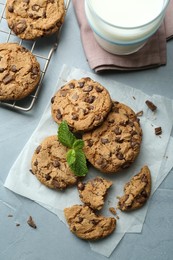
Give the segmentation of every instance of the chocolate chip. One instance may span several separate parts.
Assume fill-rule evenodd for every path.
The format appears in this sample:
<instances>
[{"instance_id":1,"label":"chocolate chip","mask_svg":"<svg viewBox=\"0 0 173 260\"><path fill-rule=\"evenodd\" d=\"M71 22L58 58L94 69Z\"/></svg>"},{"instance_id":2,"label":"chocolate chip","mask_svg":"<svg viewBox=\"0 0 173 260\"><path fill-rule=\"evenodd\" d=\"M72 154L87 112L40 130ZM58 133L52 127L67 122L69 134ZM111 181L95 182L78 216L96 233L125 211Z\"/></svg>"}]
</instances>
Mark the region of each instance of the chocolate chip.
<instances>
[{"instance_id":1,"label":"chocolate chip","mask_svg":"<svg viewBox=\"0 0 173 260\"><path fill-rule=\"evenodd\" d=\"M0 68L0 73L3 73L5 69L4 68Z\"/></svg>"},{"instance_id":2,"label":"chocolate chip","mask_svg":"<svg viewBox=\"0 0 173 260\"><path fill-rule=\"evenodd\" d=\"M93 86L91 85L88 86L84 88L83 87L83 92L89 92L93 90Z\"/></svg>"},{"instance_id":3,"label":"chocolate chip","mask_svg":"<svg viewBox=\"0 0 173 260\"><path fill-rule=\"evenodd\" d=\"M79 115L73 114L72 116L72 120L78 120L79 117L77 116Z\"/></svg>"},{"instance_id":4,"label":"chocolate chip","mask_svg":"<svg viewBox=\"0 0 173 260\"><path fill-rule=\"evenodd\" d=\"M108 123L112 124L113 123L116 121L113 119L108 119Z\"/></svg>"},{"instance_id":5,"label":"chocolate chip","mask_svg":"<svg viewBox=\"0 0 173 260\"><path fill-rule=\"evenodd\" d=\"M61 92L60 90L60 94L62 97L66 97L66 96L68 92L68 90L62 90Z\"/></svg>"},{"instance_id":6,"label":"chocolate chip","mask_svg":"<svg viewBox=\"0 0 173 260\"><path fill-rule=\"evenodd\" d=\"M39 73L39 68L37 67L32 67L31 72L33 75L38 75Z\"/></svg>"},{"instance_id":7,"label":"chocolate chip","mask_svg":"<svg viewBox=\"0 0 173 260\"><path fill-rule=\"evenodd\" d=\"M104 89L98 86L95 87L95 88L98 93L101 93L103 90Z\"/></svg>"},{"instance_id":8,"label":"chocolate chip","mask_svg":"<svg viewBox=\"0 0 173 260\"><path fill-rule=\"evenodd\" d=\"M120 135L122 132L122 130L118 127L117 126L114 130L114 132L116 135Z\"/></svg>"},{"instance_id":9,"label":"chocolate chip","mask_svg":"<svg viewBox=\"0 0 173 260\"><path fill-rule=\"evenodd\" d=\"M131 141L131 145L132 149L138 148L139 147L139 143L135 141Z\"/></svg>"},{"instance_id":10,"label":"chocolate chip","mask_svg":"<svg viewBox=\"0 0 173 260\"><path fill-rule=\"evenodd\" d=\"M162 133L162 128L161 127L157 127L156 129L155 127L155 135L161 135Z\"/></svg>"},{"instance_id":11,"label":"chocolate chip","mask_svg":"<svg viewBox=\"0 0 173 260\"><path fill-rule=\"evenodd\" d=\"M116 156L119 160L123 160L124 158L123 154L120 152L119 151L116 155Z\"/></svg>"},{"instance_id":12,"label":"chocolate chip","mask_svg":"<svg viewBox=\"0 0 173 260\"><path fill-rule=\"evenodd\" d=\"M60 162L58 160L54 160L56 161L53 161L53 165L55 168L59 168L60 166Z\"/></svg>"},{"instance_id":13,"label":"chocolate chip","mask_svg":"<svg viewBox=\"0 0 173 260\"><path fill-rule=\"evenodd\" d=\"M41 145L40 145L36 148L36 152L38 155L41 149Z\"/></svg>"},{"instance_id":14,"label":"chocolate chip","mask_svg":"<svg viewBox=\"0 0 173 260\"><path fill-rule=\"evenodd\" d=\"M126 126L127 124L127 122L125 121L121 121L119 124L122 126Z\"/></svg>"},{"instance_id":15,"label":"chocolate chip","mask_svg":"<svg viewBox=\"0 0 173 260\"><path fill-rule=\"evenodd\" d=\"M104 138L101 138L101 143L104 144L109 143L109 140Z\"/></svg>"},{"instance_id":16,"label":"chocolate chip","mask_svg":"<svg viewBox=\"0 0 173 260\"><path fill-rule=\"evenodd\" d=\"M83 88L85 84L85 82L78 82L80 88Z\"/></svg>"},{"instance_id":17,"label":"chocolate chip","mask_svg":"<svg viewBox=\"0 0 173 260\"><path fill-rule=\"evenodd\" d=\"M155 103L150 102L152 101L146 100L146 102L145 102L149 109L153 111L155 111L157 108L158 107L153 104Z\"/></svg>"},{"instance_id":18,"label":"chocolate chip","mask_svg":"<svg viewBox=\"0 0 173 260\"><path fill-rule=\"evenodd\" d=\"M85 186L85 184L81 182L80 181L77 185L79 191L80 189L80 191L84 190Z\"/></svg>"},{"instance_id":19,"label":"chocolate chip","mask_svg":"<svg viewBox=\"0 0 173 260\"><path fill-rule=\"evenodd\" d=\"M13 80L13 76L9 74L7 75L2 79L4 80L2 80L5 85L9 83Z\"/></svg>"},{"instance_id":20,"label":"chocolate chip","mask_svg":"<svg viewBox=\"0 0 173 260\"><path fill-rule=\"evenodd\" d=\"M37 166L38 165L38 161L36 159L34 162L34 166Z\"/></svg>"},{"instance_id":21,"label":"chocolate chip","mask_svg":"<svg viewBox=\"0 0 173 260\"><path fill-rule=\"evenodd\" d=\"M89 112L90 111L86 108L87 109L83 109L83 115L87 115Z\"/></svg>"},{"instance_id":22,"label":"chocolate chip","mask_svg":"<svg viewBox=\"0 0 173 260\"><path fill-rule=\"evenodd\" d=\"M89 147L93 147L92 146L94 142L92 139L88 139L90 140L87 140L87 144Z\"/></svg>"},{"instance_id":23,"label":"chocolate chip","mask_svg":"<svg viewBox=\"0 0 173 260\"><path fill-rule=\"evenodd\" d=\"M57 109L57 112L56 117L58 120L62 118L62 115L60 109Z\"/></svg>"},{"instance_id":24,"label":"chocolate chip","mask_svg":"<svg viewBox=\"0 0 173 260\"><path fill-rule=\"evenodd\" d=\"M115 142L119 143L123 143L123 139L120 138L122 137L116 137L115 140Z\"/></svg>"},{"instance_id":25,"label":"chocolate chip","mask_svg":"<svg viewBox=\"0 0 173 260\"><path fill-rule=\"evenodd\" d=\"M40 7L39 5L35 4L31 7L33 11L39 11Z\"/></svg>"},{"instance_id":26,"label":"chocolate chip","mask_svg":"<svg viewBox=\"0 0 173 260\"><path fill-rule=\"evenodd\" d=\"M86 97L84 101L87 103L91 103L90 104L94 102L96 97L94 96L89 96L87 97Z\"/></svg>"},{"instance_id":27,"label":"chocolate chip","mask_svg":"<svg viewBox=\"0 0 173 260\"><path fill-rule=\"evenodd\" d=\"M48 182L51 178L52 177L48 174L47 175L46 173L45 178Z\"/></svg>"},{"instance_id":28,"label":"chocolate chip","mask_svg":"<svg viewBox=\"0 0 173 260\"><path fill-rule=\"evenodd\" d=\"M72 83L71 83L68 85L70 89L74 89L75 85Z\"/></svg>"},{"instance_id":29,"label":"chocolate chip","mask_svg":"<svg viewBox=\"0 0 173 260\"><path fill-rule=\"evenodd\" d=\"M8 6L8 10L11 14L14 10L13 6Z\"/></svg>"},{"instance_id":30,"label":"chocolate chip","mask_svg":"<svg viewBox=\"0 0 173 260\"><path fill-rule=\"evenodd\" d=\"M26 29L27 28L26 21L24 20L20 20L20 21L15 24L14 24L12 28L15 33L15 34L19 34L23 33Z\"/></svg>"},{"instance_id":31,"label":"chocolate chip","mask_svg":"<svg viewBox=\"0 0 173 260\"><path fill-rule=\"evenodd\" d=\"M15 65L12 65L11 68L12 73L13 72L17 72L17 69Z\"/></svg>"},{"instance_id":32,"label":"chocolate chip","mask_svg":"<svg viewBox=\"0 0 173 260\"><path fill-rule=\"evenodd\" d=\"M101 168L105 168L107 166L107 162L106 159L102 158L101 158L97 160L96 159L96 163L99 165L100 165Z\"/></svg>"},{"instance_id":33,"label":"chocolate chip","mask_svg":"<svg viewBox=\"0 0 173 260\"><path fill-rule=\"evenodd\" d=\"M54 95L51 99L51 103L53 104L55 99L55 97Z\"/></svg>"}]
</instances>

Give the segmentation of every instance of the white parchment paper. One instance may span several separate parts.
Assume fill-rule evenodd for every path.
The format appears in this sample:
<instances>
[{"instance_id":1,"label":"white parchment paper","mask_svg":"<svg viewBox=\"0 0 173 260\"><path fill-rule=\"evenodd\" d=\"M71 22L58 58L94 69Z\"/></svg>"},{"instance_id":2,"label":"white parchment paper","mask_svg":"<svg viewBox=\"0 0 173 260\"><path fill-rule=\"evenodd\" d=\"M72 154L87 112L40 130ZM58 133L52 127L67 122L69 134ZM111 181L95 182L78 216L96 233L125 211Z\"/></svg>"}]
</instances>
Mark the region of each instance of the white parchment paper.
<instances>
[{"instance_id":1,"label":"white parchment paper","mask_svg":"<svg viewBox=\"0 0 173 260\"><path fill-rule=\"evenodd\" d=\"M116 207L117 203L117 196L123 195L123 186L133 175L137 174L144 165L148 165L151 171L152 177L152 194L163 180L173 166L173 160L170 160L170 148L172 144L170 137L173 121L172 117L173 111L173 104L172 100L156 95L152 97L138 90L114 81L105 80L104 77L86 72L76 68L70 68L64 65L58 79L57 89L71 79L77 79L88 76L104 85L108 90L113 99L128 105L136 112L143 110L144 114L140 119L141 125L143 132L143 138L140 155L132 166L122 172L112 175L100 173L99 171L91 167L86 180L99 175L113 181L113 185L109 191L104 208L100 213L106 216L112 216L109 211L109 207ZM54 213L65 223L63 212L63 208L77 204L81 204L76 186L63 191L55 191L48 188L43 185L37 180L35 176L30 173L32 155L35 149L45 137L57 134L57 125L53 120L51 116L50 104L48 104L38 125L12 167L5 182L4 186L16 193L35 201ZM126 232L141 232L148 206L148 202L144 207L136 211L128 213L129 214L118 211L119 218L116 230L112 235L105 239L97 242L90 243L91 249L108 257L116 247ZM154 113L148 109L145 103L146 100L151 100L159 109ZM154 130L156 126L161 126L163 131L162 136L156 136Z\"/></svg>"}]
</instances>

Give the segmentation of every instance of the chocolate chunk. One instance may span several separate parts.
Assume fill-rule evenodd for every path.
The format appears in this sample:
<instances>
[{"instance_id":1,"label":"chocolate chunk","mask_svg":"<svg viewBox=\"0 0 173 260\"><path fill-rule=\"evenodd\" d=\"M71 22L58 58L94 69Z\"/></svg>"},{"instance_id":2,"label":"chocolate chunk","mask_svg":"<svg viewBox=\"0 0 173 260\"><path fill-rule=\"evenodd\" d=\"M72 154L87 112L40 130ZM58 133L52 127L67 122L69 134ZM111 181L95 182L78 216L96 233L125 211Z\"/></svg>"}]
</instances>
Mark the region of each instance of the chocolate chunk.
<instances>
[{"instance_id":1,"label":"chocolate chunk","mask_svg":"<svg viewBox=\"0 0 173 260\"><path fill-rule=\"evenodd\" d=\"M11 68L12 73L13 72L17 72L17 69L15 65L12 65Z\"/></svg>"},{"instance_id":2,"label":"chocolate chunk","mask_svg":"<svg viewBox=\"0 0 173 260\"><path fill-rule=\"evenodd\" d=\"M48 174L47 175L46 173L45 178L48 182L51 178L52 177Z\"/></svg>"},{"instance_id":3,"label":"chocolate chunk","mask_svg":"<svg viewBox=\"0 0 173 260\"><path fill-rule=\"evenodd\" d=\"M84 88L83 87L83 92L89 92L93 90L93 86L91 85L88 86Z\"/></svg>"},{"instance_id":4,"label":"chocolate chunk","mask_svg":"<svg viewBox=\"0 0 173 260\"><path fill-rule=\"evenodd\" d=\"M90 96L86 97L84 101L91 104L92 103L94 102L95 98L95 96Z\"/></svg>"},{"instance_id":5,"label":"chocolate chunk","mask_svg":"<svg viewBox=\"0 0 173 260\"><path fill-rule=\"evenodd\" d=\"M123 154L120 152L119 151L116 155L119 160L123 160L124 158Z\"/></svg>"},{"instance_id":6,"label":"chocolate chunk","mask_svg":"<svg viewBox=\"0 0 173 260\"><path fill-rule=\"evenodd\" d=\"M12 26L14 27L12 28L15 33L15 34L19 34L23 33L26 29L27 28L26 21L25 20L21 20Z\"/></svg>"},{"instance_id":7,"label":"chocolate chunk","mask_svg":"<svg viewBox=\"0 0 173 260\"><path fill-rule=\"evenodd\" d=\"M8 10L11 14L14 10L13 6L8 6Z\"/></svg>"},{"instance_id":8,"label":"chocolate chunk","mask_svg":"<svg viewBox=\"0 0 173 260\"><path fill-rule=\"evenodd\" d=\"M116 135L120 135L122 132L122 130L118 127L116 127L114 131L114 132Z\"/></svg>"},{"instance_id":9,"label":"chocolate chunk","mask_svg":"<svg viewBox=\"0 0 173 260\"><path fill-rule=\"evenodd\" d=\"M101 138L101 143L104 144L109 143L109 140L104 138Z\"/></svg>"},{"instance_id":10,"label":"chocolate chunk","mask_svg":"<svg viewBox=\"0 0 173 260\"><path fill-rule=\"evenodd\" d=\"M93 147L92 146L94 142L92 139L88 139L90 140L87 140L87 144L89 147Z\"/></svg>"},{"instance_id":11,"label":"chocolate chunk","mask_svg":"<svg viewBox=\"0 0 173 260\"><path fill-rule=\"evenodd\" d=\"M98 86L96 86L96 91L99 93L101 93L103 90L104 89Z\"/></svg>"},{"instance_id":12,"label":"chocolate chunk","mask_svg":"<svg viewBox=\"0 0 173 260\"><path fill-rule=\"evenodd\" d=\"M2 79L4 80L2 80L5 85L9 83L13 80L13 76L9 74Z\"/></svg>"},{"instance_id":13,"label":"chocolate chunk","mask_svg":"<svg viewBox=\"0 0 173 260\"><path fill-rule=\"evenodd\" d=\"M31 216L29 216L29 219L27 221L28 225L33 228L36 229L37 227Z\"/></svg>"},{"instance_id":14,"label":"chocolate chunk","mask_svg":"<svg viewBox=\"0 0 173 260\"><path fill-rule=\"evenodd\" d=\"M60 90L60 94L62 97L66 97L66 96L68 92L68 90L62 90L61 92Z\"/></svg>"},{"instance_id":15,"label":"chocolate chunk","mask_svg":"<svg viewBox=\"0 0 173 260\"><path fill-rule=\"evenodd\" d=\"M5 69L4 68L0 68L0 73L3 73Z\"/></svg>"},{"instance_id":16,"label":"chocolate chunk","mask_svg":"<svg viewBox=\"0 0 173 260\"><path fill-rule=\"evenodd\" d=\"M57 112L56 117L58 120L62 118L62 115L60 109L58 109Z\"/></svg>"},{"instance_id":17,"label":"chocolate chunk","mask_svg":"<svg viewBox=\"0 0 173 260\"><path fill-rule=\"evenodd\" d=\"M80 88L83 88L85 84L85 82L78 82Z\"/></svg>"},{"instance_id":18,"label":"chocolate chunk","mask_svg":"<svg viewBox=\"0 0 173 260\"><path fill-rule=\"evenodd\" d=\"M70 89L74 89L75 85L72 83L70 83L69 86Z\"/></svg>"},{"instance_id":19,"label":"chocolate chunk","mask_svg":"<svg viewBox=\"0 0 173 260\"><path fill-rule=\"evenodd\" d=\"M54 160L56 161L53 161L53 165L55 168L59 168L60 166L60 162L58 160Z\"/></svg>"},{"instance_id":20,"label":"chocolate chunk","mask_svg":"<svg viewBox=\"0 0 173 260\"><path fill-rule=\"evenodd\" d=\"M158 107L154 105L151 101L147 100L145 101L147 102L145 102L149 109L153 111L155 111L157 108Z\"/></svg>"},{"instance_id":21,"label":"chocolate chunk","mask_svg":"<svg viewBox=\"0 0 173 260\"><path fill-rule=\"evenodd\" d=\"M39 11L40 7L39 5L35 4L31 7L33 11Z\"/></svg>"},{"instance_id":22,"label":"chocolate chunk","mask_svg":"<svg viewBox=\"0 0 173 260\"><path fill-rule=\"evenodd\" d=\"M34 78L38 76L39 72L39 68L37 67L32 67L31 72L31 78Z\"/></svg>"},{"instance_id":23,"label":"chocolate chunk","mask_svg":"<svg viewBox=\"0 0 173 260\"><path fill-rule=\"evenodd\" d=\"M41 149L41 145L39 145L36 149L36 153L38 154L39 153Z\"/></svg>"},{"instance_id":24,"label":"chocolate chunk","mask_svg":"<svg viewBox=\"0 0 173 260\"><path fill-rule=\"evenodd\" d=\"M155 135L161 135L162 133L162 128L161 127L157 127L156 129L155 127Z\"/></svg>"},{"instance_id":25,"label":"chocolate chunk","mask_svg":"<svg viewBox=\"0 0 173 260\"><path fill-rule=\"evenodd\" d=\"M38 165L38 161L37 160L34 162L34 166L37 166Z\"/></svg>"}]
</instances>

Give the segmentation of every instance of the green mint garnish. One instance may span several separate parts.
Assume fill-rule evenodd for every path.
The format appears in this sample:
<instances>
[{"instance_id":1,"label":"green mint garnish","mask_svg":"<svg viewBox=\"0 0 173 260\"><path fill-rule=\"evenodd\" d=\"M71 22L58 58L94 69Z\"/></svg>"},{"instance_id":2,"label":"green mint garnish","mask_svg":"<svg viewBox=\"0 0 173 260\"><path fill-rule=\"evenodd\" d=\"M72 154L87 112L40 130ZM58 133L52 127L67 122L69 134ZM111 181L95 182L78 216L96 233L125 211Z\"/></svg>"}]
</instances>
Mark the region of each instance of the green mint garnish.
<instances>
[{"instance_id":1,"label":"green mint garnish","mask_svg":"<svg viewBox=\"0 0 173 260\"><path fill-rule=\"evenodd\" d=\"M76 137L73 135L74 134L70 132L68 125L66 121L62 121L59 127L58 132L58 138L61 143L65 146L69 148L72 148L73 145L76 140Z\"/></svg>"},{"instance_id":2,"label":"green mint garnish","mask_svg":"<svg viewBox=\"0 0 173 260\"><path fill-rule=\"evenodd\" d=\"M67 153L66 156L67 162L70 168L76 176L84 176L86 175L88 171L85 154L84 153L82 149L84 146L84 141L81 139L77 139L72 132L70 132L68 125L66 121L62 121L62 122L59 127L58 132L58 140L65 146L69 148L70 148Z\"/></svg>"}]
</instances>

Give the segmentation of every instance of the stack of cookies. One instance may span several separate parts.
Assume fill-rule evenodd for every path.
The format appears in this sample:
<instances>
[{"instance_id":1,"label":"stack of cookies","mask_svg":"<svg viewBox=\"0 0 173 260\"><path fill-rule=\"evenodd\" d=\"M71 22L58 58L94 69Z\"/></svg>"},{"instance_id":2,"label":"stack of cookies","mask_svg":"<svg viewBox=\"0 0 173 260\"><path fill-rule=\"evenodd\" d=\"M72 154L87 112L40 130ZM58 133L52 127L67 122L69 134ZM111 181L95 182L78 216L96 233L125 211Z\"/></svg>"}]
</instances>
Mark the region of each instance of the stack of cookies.
<instances>
[{"instance_id":1,"label":"stack of cookies","mask_svg":"<svg viewBox=\"0 0 173 260\"><path fill-rule=\"evenodd\" d=\"M52 119L58 124L65 120L73 133L81 136L84 142L84 146L83 150L88 161L96 168L100 171L106 174L116 173L130 166L135 160L139 154L142 138L142 130L138 119L134 111L128 106L117 101L112 101L108 91L104 86L88 77L77 80L75 79L68 82L57 91L51 100L51 111ZM93 240L99 239L109 235L116 229L116 219L111 217L105 217L97 213L103 208L105 197L109 188L114 184L111 181L99 176L84 183L81 178L74 175L67 163L66 158L67 148L60 143L57 136L49 136L36 149L32 158L32 168L31 172L45 185L50 188L61 190L73 185L77 185L79 196L83 205L77 205L64 209L64 213L68 224L72 232L82 239ZM141 207L147 200L150 194L151 186L151 179L150 172L147 166L144 166L139 173L130 180L124 187L124 195L119 198L118 208L123 211L129 211Z\"/></svg>"},{"instance_id":2,"label":"stack of cookies","mask_svg":"<svg viewBox=\"0 0 173 260\"><path fill-rule=\"evenodd\" d=\"M50 35L58 31L64 21L65 11L64 0L45 0L41 1L37 0L29 1L31 0L6 0L6 19L9 27L15 35L24 40L34 40L40 37ZM40 66L35 56L28 50L16 43L2 43L0 46L0 101L15 100L19 100L24 98L31 94L37 87L41 76Z\"/></svg>"}]
</instances>

